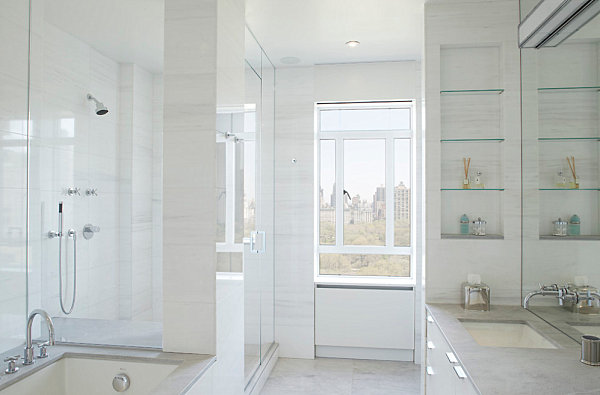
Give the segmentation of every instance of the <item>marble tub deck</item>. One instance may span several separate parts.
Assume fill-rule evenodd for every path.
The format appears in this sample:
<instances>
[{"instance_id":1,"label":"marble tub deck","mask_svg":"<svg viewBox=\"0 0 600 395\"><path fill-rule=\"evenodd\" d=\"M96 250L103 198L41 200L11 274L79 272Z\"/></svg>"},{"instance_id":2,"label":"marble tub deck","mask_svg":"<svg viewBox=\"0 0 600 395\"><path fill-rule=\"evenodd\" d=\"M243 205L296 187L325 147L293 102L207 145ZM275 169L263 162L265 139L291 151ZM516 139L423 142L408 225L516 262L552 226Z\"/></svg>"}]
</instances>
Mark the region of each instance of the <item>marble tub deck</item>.
<instances>
[{"instance_id":1,"label":"marble tub deck","mask_svg":"<svg viewBox=\"0 0 600 395\"><path fill-rule=\"evenodd\" d=\"M551 395L600 394L600 367L594 367L582 364L580 360L581 346L576 342L532 313L519 306L493 306L490 312L466 311L458 305L444 304L428 304L427 308L456 354L467 373L482 394L487 395L523 394L532 395L544 394ZM489 321L516 321L525 322L556 345L557 349L543 349L500 347L486 347L478 345L458 319Z\"/></svg>"},{"instance_id":2,"label":"marble tub deck","mask_svg":"<svg viewBox=\"0 0 600 395\"><path fill-rule=\"evenodd\" d=\"M420 366L410 362L398 362L342 359L320 358L312 360L279 358L277 363L265 385L259 395L318 395L322 394L333 395L418 395L420 390Z\"/></svg>"}]
</instances>

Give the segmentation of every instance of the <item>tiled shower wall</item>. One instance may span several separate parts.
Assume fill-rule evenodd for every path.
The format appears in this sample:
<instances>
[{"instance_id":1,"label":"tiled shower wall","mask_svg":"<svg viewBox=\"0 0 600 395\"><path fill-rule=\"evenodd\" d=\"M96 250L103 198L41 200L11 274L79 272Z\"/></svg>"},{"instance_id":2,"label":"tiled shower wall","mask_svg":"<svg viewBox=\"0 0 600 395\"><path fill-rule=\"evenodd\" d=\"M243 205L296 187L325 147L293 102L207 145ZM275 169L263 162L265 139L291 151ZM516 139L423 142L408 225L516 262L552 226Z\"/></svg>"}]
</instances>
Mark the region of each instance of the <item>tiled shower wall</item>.
<instances>
[{"instance_id":1,"label":"tiled shower wall","mask_svg":"<svg viewBox=\"0 0 600 395\"><path fill-rule=\"evenodd\" d=\"M30 309L41 306L54 316L62 316L59 306L58 257L58 240L47 238L47 231L57 229L57 208L59 200L64 202L64 231L73 228L78 232L77 249L77 300L72 317L85 318L159 320L160 316L160 286L155 285L161 275L155 261L159 256L160 236L157 232L161 219L161 196L155 193L161 186L162 126L155 121L162 118L155 110L162 107L161 78L134 64L120 64L99 52L86 43L35 17L34 9L31 55L31 111L32 123L30 157ZM73 250L73 240L67 239L63 246L63 266L69 268L65 277L69 290L63 298L70 303ZM109 114L96 116L93 104L86 99L87 92L93 94L109 108ZM101 231L88 241L82 237L83 226L89 223L99 226ZM67 196L65 190L70 187L81 188L81 195ZM98 196L86 196L87 188L98 188Z\"/></svg>"},{"instance_id":2,"label":"tiled shower wall","mask_svg":"<svg viewBox=\"0 0 600 395\"><path fill-rule=\"evenodd\" d=\"M4 0L2 4L2 13L0 13L0 52L12 56L4 56L0 66L0 290L0 327L2 331L0 338L0 351L17 346L24 341L24 320L26 304L26 195L27 155L27 97L28 29L29 15L27 2L18 0Z\"/></svg>"}]
</instances>

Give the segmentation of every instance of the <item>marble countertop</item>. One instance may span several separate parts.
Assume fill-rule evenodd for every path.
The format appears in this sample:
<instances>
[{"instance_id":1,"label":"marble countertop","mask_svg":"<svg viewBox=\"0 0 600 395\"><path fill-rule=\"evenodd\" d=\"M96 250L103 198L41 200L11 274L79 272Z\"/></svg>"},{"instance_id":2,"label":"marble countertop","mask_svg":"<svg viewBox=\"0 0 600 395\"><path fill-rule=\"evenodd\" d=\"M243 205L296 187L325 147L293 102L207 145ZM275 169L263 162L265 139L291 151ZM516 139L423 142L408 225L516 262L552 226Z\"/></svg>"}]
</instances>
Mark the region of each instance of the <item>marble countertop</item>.
<instances>
[{"instance_id":1,"label":"marble countertop","mask_svg":"<svg viewBox=\"0 0 600 395\"><path fill-rule=\"evenodd\" d=\"M600 315L596 314L580 314L574 313L560 306L530 306L529 309L536 315L549 322L554 326L576 341L580 341L582 335L589 334L594 335L598 335L600 331ZM574 326L587 327L592 330L584 333L583 333L572 326Z\"/></svg>"},{"instance_id":2,"label":"marble countertop","mask_svg":"<svg viewBox=\"0 0 600 395\"><path fill-rule=\"evenodd\" d=\"M29 366L22 366L22 359L18 364L20 370L16 373L8 375L4 373L4 368L1 369L0 380L0 391L5 388L19 381L64 357L72 357L119 360L155 363L174 364L178 366L159 386L152 391L150 395L164 395L185 394L193 385L216 360L214 356L208 355L173 353L163 352L157 349L150 349L119 347L94 346L58 344L48 348L49 357L44 359L36 359L35 363ZM9 356L23 355L23 347L19 347L4 353L0 354L0 361Z\"/></svg>"},{"instance_id":3,"label":"marble countertop","mask_svg":"<svg viewBox=\"0 0 600 395\"><path fill-rule=\"evenodd\" d=\"M443 304L427 304L428 309L473 382L483 395L502 394L561 394L600 394L600 368L586 365L580 362L580 345L535 315L519 306L493 306L490 312L466 311L459 305ZM556 345L558 349L508 348L479 346L458 319L479 320L484 321L525 322Z\"/></svg>"}]
</instances>

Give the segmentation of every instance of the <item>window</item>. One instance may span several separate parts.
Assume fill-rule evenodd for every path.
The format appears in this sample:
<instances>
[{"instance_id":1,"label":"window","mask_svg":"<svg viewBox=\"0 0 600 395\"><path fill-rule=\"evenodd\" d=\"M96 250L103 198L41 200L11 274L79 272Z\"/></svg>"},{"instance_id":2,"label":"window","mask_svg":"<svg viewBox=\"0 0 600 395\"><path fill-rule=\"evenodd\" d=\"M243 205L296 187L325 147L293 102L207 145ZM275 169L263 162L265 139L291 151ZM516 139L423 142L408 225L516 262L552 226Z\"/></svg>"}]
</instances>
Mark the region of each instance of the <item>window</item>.
<instances>
[{"instance_id":1,"label":"window","mask_svg":"<svg viewBox=\"0 0 600 395\"><path fill-rule=\"evenodd\" d=\"M413 278L411 228L413 106L413 102L386 102L382 103L320 104L316 108L318 148L318 196L316 200L318 216L318 227L316 277L331 276L343 276Z\"/></svg>"}]
</instances>

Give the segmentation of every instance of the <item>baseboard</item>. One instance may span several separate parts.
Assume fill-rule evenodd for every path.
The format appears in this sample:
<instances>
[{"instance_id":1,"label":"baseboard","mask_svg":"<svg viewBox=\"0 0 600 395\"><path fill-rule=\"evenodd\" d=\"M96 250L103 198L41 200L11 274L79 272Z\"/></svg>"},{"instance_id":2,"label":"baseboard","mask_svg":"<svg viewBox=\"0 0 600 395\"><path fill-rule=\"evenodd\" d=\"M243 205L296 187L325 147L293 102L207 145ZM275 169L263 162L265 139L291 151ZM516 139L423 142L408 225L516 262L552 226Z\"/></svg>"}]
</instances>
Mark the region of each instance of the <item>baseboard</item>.
<instances>
[{"instance_id":1,"label":"baseboard","mask_svg":"<svg viewBox=\"0 0 600 395\"><path fill-rule=\"evenodd\" d=\"M259 395L261 391L269 377L278 359L279 351L279 347L278 343L273 343L266 356L266 362L260 366L258 370L247 385L245 389L245 395Z\"/></svg>"},{"instance_id":2,"label":"baseboard","mask_svg":"<svg viewBox=\"0 0 600 395\"><path fill-rule=\"evenodd\" d=\"M390 349L369 348L357 347L322 346L316 346L315 348L317 357L337 358L358 359L378 360L401 361L414 361L414 350Z\"/></svg>"}]
</instances>

